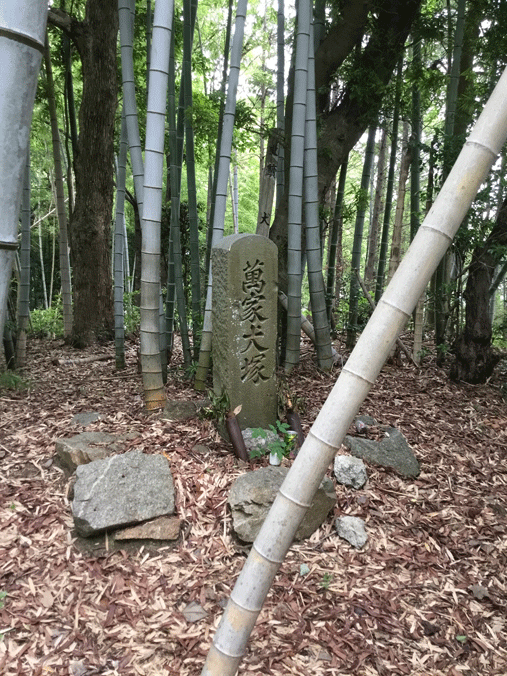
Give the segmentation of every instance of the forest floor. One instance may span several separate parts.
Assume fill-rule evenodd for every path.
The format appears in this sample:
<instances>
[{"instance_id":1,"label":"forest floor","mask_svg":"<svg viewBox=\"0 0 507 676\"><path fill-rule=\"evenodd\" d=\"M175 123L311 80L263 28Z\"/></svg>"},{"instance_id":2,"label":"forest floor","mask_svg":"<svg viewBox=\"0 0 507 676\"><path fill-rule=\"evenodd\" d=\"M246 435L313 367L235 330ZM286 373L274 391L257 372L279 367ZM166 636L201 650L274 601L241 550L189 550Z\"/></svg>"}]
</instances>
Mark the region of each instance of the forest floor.
<instances>
[{"instance_id":1,"label":"forest floor","mask_svg":"<svg viewBox=\"0 0 507 676\"><path fill-rule=\"evenodd\" d=\"M113 354L113 344L77 353L59 341L30 340L27 376L31 384L27 391L0 390L0 667L1 675L66 676L108 675L199 676L223 608L249 549L234 540L227 504L228 489L235 478L249 468L234 457L230 446L220 439L210 421L197 419L177 424L143 412L141 376L137 373L136 345L128 344L126 370L116 373L113 360L54 365L53 359ZM417 480L407 480L386 469L370 466L368 484L359 492L337 485L337 508L312 538L291 547L260 615L238 674L317 676L474 676L507 675L507 409L499 388L507 380L505 360L488 384L479 386L451 383L429 354L420 370L411 365L385 366L361 409L382 424L399 427L417 454L422 470ZM70 482L54 461L56 439L81 432L70 420L77 412L96 411L104 416L86 430L136 434L133 444L147 453L163 453L169 458L175 482L177 514L183 524L179 540L169 546L111 549L107 539L84 550L75 537L68 494ZM290 390L299 400L304 429L308 430L340 371L322 375L313 365L311 348L304 346L301 364L290 378ZM364 518L369 539L363 550L357 551L334 533L335 517L346 514ZM167 386L168 398L197 398L174 357ZM189 623L182 611L194 600L208 615ZM208 447L207 454L191 450L197 443ZM302 576L302 563L310 569Z\"/></svg>"}]
</instances>

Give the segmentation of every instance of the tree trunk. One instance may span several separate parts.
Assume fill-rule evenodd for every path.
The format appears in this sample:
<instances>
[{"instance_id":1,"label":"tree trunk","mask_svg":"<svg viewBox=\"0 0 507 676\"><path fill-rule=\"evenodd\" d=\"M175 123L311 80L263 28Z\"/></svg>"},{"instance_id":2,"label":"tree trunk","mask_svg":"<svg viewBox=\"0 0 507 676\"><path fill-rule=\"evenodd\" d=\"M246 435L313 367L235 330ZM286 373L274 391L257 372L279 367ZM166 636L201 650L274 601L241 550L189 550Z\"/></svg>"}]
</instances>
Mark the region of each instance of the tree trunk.
<instances>
[{"instance_id":1,"label":"tree trunk","mask_svg":"<svg viewBox=\"0 0 507 676\"><path fill-rule=\"evenodd\" d=\"M402 146L402 155L398 186L398 190L395 220L393 227L390 257L388 275L388 282L390 282L401 260L401 250L402 232L404 208L405 204L406 186L411 163L411 150L408 144L408 122L404 123Z\"/></svg>"},{"instance_id":2,"label":"tree trunk","mask_svg":"<svg viewBox=\"0 0 507 676\"><path fill-rule=\"evenodd\" d=\"M455 352L455 360L451 367L450 376L452 380L462 380L473 384L484 383L491 375L500 357L492 348L492 320L490 310L490 289L495 269L502 259L502 252L507 244L507 198L505 198L494 226L485 243L474 250L470 266L464 295L466 306L464 331L457 339L454 346Z\"/></svg>"},{"instance_id":3,"label":"tree trunk","mask_svg":"<svg viewBox=\"0 0 507 676\"><path fill-rule=\"evenodd\" d=\"M101 337L111 338L114 324L113 316L110 248L114 185L114 130L117 101L117 57L118 5L115 0L87 0L85 20L80 23L60 10L50 9L50 21L70 34L78 49L82 64L83 91L79 115L79 136L75 162L76 196L75 207L69 223L72 243L74 285L74 315L72 341L77 347L85 347Z\"/></svg>"},{"instance_id":4,"label":"tree trunk","mask_svg":"<svg viewBox=\"0 0 507 676\"><path fill-rule=\"evenodd\" d=\"M46 71L47 89L47 97L51 123L55 191L59 229L59 248L60 270L63 310L64 338L70 338L72 331L72 296L68 237L67 214L65 203L64 181L61 157L62 153L57 114L54 83L49 44L47 37L44 52L44 62Z\"/></svg>"},{"instance_id":5,"label":"tree trunk","mask_svg":"<svg viewBox=\"0 0 507 676\"><path fill-rule=\"evenodd\" d=\"M373 211L370 222L370 227L368 237L368 250L364 278L367 288L370 289L374 282L374 278L377 259L378 247L379 223L382 204L382 197L384 192L385 182L385 163L387 143L387 131L385 126L382 131L377 168L377 178Z\"/></svg>"}]
</instances>

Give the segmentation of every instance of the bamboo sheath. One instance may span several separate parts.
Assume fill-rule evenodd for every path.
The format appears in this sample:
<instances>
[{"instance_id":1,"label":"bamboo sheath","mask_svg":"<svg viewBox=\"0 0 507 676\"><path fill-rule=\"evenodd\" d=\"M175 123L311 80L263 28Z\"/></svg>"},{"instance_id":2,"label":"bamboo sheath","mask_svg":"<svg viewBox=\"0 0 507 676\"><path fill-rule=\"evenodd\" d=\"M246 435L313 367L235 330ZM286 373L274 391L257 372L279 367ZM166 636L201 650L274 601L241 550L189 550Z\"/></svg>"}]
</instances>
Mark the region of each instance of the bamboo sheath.
<instances>
[{"instance_id":1,"label":"bamboo sheath","mask_svg":"<svg viewBox=\"0 0 507 676\"><path fill-rule=\"evenodd\" d=\"M263 525L233 590L202 671L202 676L234 676L236 672L251 632L273 579L291 544L295 533L325 473L361 404L372 386L392 348L397 336L405 325L423 291L453 238L470 205L507 138L507 69L498 83L460 154L442 189L358 341L291 468Z\"/></svg>"}]
</instances>

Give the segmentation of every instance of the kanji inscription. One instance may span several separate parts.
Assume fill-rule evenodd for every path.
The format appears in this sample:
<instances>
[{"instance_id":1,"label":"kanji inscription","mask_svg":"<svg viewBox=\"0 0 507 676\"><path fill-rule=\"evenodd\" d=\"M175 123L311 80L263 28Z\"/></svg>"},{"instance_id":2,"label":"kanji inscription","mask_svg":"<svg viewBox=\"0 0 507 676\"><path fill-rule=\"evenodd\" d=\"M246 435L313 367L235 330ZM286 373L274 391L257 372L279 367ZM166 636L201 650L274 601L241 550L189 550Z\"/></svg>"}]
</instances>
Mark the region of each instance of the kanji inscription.
<instances>
[{"instance_id":1,"label":"kanji inscription","mask_svg":"<svg viewBox=\"0 0 507 676\"><path fill-rule=\"evenodd\" d=\"M241 427L266 427L276 421L277 405L275 363L277 294L277 257L276 246L264 236L241 234L225 237L212 251L213 278L213 381L216 394L226 391L233 409L240 404L242 408L238 418Z\"/></svg>"}]
</instances>

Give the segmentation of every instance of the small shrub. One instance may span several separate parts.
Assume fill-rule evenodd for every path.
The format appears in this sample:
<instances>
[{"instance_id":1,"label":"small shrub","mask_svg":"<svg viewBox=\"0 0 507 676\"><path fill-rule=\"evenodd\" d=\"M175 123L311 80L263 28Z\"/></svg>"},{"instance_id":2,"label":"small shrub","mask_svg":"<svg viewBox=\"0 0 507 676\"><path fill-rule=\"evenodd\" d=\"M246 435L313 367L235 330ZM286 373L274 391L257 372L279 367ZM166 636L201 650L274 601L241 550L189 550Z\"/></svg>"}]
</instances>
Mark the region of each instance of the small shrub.
<instances>
[{"instance_id":1,"label":"small shrub","mask_svg":"<svg viewBox=\"0 0 507 676\"><path fill-rule=\"evenodd\" d=\"M265 448L258 448L250 450L250 458L262 457L264 455L268 453L276 455L279 460L288 455L291 449L287 439L287 434L290 429L289 425L286 423L282 423L277 420L275 425L269 425L269 429L276 435L276 438L269 442ZM252 433L252 437L255 438L261 437L266 439L267 435L266 429L261 428L253 428Z\"/></svg>"},{"instance_id":2,"label":"small shrub","mask_svg":"<svg viewBox=\"0 0 507 676\"><path fill-rule=\"evenodd\" d=\"M9 370L4 372L0 373L0 390L8 390L21 391L25 390L29 388L29 382L24 379L19 375L12 371Z\"/></svg>"},{"instance_id":3,"label":"small shrub","mask_svg":"<svg viewBox=\"0 0 507 676\"><path fill-rule=\"evenodd\" d=\"M29 329L28 333L33 336L40 337L60 338L64 336L63 313L61 296L59 296L56 302L50 308L44 309L36 309L31 311Z\"/></svg>"}]
</instances>

